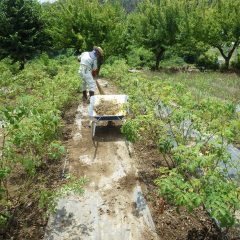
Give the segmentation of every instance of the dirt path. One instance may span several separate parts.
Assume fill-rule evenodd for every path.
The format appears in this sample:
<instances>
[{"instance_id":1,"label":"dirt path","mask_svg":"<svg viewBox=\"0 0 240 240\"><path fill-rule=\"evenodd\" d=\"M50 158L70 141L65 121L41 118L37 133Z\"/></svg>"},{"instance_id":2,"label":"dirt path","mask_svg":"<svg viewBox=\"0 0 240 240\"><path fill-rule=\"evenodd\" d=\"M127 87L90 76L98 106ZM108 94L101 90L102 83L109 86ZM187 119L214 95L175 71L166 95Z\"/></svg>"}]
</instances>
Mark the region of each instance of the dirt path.
<instances>
[{"instance_id":1,"label":"dirt path","mask_svg":"<svg viewBox=\"0 0 240 240\"><path fill-rule=\"evenodd\" d=\"M120 126L107 126L103 124L97 127L96 134L96 146L94 146L91 137L91 130L89 127L88 106L85 104L78 106L77 113L75 108L68 112L69 116L68 129L66 132L67 139L66 143L68 150L68 156L66 168L70 174L79 177L85 176L90 181L85 188L85 192L84 196L73 195L59 200L56 214L50 217L49 223L46 232L45 239L58 240L66 239L71 240L83 239L84 240L92 239L97 240L143 240L159 239L156 233L154 224L149 209L143 196L142 191L138 179L138 172L136 166L136 159L130 157L129 150L123 138L120 133ZM99 80L100 84L104 90L106 94L112 94L117 92L114 86L104 80ZM75 119L75 123L71 120L75 114Z\"/></svg>"}]
</instances>

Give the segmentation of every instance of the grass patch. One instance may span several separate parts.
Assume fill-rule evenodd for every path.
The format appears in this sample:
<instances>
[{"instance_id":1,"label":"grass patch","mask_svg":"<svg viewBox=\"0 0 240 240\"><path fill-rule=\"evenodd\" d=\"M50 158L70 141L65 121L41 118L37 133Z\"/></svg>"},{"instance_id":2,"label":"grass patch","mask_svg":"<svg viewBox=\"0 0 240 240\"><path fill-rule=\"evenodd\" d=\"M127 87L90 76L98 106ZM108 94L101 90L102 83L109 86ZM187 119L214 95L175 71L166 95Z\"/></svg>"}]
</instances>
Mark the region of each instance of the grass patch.
<instances>
[{"instance_id":1,"label":"grass patch","mask_svg":"<svg viewBox=\"0 0 240 240\"><path fill-rule=\"evenodd\" d=\"M191 73L183 72L175 73L171 73L155 72L147 71L142 74L147 78L152 77L156 77L160 80L166 80L177 83L178 82L184 85L197 99L207 97L214 97L219 98L224 100L228 100L232 101L236 103L240 102L240 78L238 74L232 73L208 72Z\"/></svg>"}]
</instances>

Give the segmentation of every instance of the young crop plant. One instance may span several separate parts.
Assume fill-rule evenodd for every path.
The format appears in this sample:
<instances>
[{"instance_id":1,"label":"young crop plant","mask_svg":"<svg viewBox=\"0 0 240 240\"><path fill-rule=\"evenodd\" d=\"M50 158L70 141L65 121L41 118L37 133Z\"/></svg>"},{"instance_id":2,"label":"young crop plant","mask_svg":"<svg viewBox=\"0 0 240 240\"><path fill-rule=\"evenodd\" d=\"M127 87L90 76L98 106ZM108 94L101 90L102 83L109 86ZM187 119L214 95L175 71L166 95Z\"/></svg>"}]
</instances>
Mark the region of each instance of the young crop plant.
<instances>
[{"instance_id":1,"label":"young crop plant","mask_svg":"<svg viewBox=\"0 0 240 240\"><path fill-rule=\"evenodd\" d=\"M66 150L61 142L62 114L62 110L75 98L75 94L80 84L79 79L76 73L77 65L73 57L59 57L54 59L50 59L45 56L26 64L24 70L13 72L6 62L0 62L0 69L4 68L4 72L5 81L0 81L0 90L6 90L0 92L0 200L0 225L4 232L11 228L11 222L17 220L20 214L19 209L27 207L28 199L35 206L38 201L42 202L47 201L51 202L52 196L56 195L49 184L52 180L47 178L46 173L52 165L56 166L65 154ZM82 187L81 183L76 183L75 188ZM55 66L61 65L61 68L56 70ZM26 223L21 222L22 226ZM18 191L15 190L17 186Z\"/></svg>"},{"instance_id":2,"label":"young crop plant","mask_svg":"<svg viewBox=\"0 0 240 240\"><path fill-rule=\"evenodd\" d=\"M231 122L235 117L233 105L223 103L221 104L213 100L207 100L197 104L193 102L189 105L188 97L183 96L181 100L181 105L175 108L171 107L172 111L165 120L166 122L165 128L169 129L169 133L165 135L161 135L161 138L159 150L165 157L171 160L168 169L160 169L160 176L156 181L159 190L159 194L166 197L167 199L178 207L182 206L186 207L191 212L200 206L207 210L212 218L216 219L221 227L229 228L236 223L235 212L240 207L239 202L239 188L236 180L229 177L229 163L231 159L230 155L227 151L228 145L235 135L231 130ZM186 99L187 103L183 103L184 99Z\"/></svg>"},{"instance_id":3,"label":"young crop plant","mask_svg":"<svg viewBox=\"0 0 240 240\"><path fill-rule=\"evenodd\" d=\"M216 220L221 227L230 228L236 223L235 211L240 208L239 201L239 188L236 179L229 177L231 157L227 150L229 144L235 135L231 130L231 122L235 117L234 109L232 104L220 103L215 100L206 99L202 102L197 103L193 101L189 101L189 96L181 96L181 105L179 105L180 101L176 101L177 103L176 107L171 106L171 113L164 119L166 128L168 129L168 133L160 136L159 147L160 152L169 160L168 168L160 168L160 176L156 181L159 194L166 197L167 199L178 207L184 206L191 212L200 206L207 210L212 218Z\"/></svg>"},{"instance_id":4,"label":"young crop plant","mask_svg":"<svg viewBox=\"0 0 240 240\"><path fill-rule=\"evenodd\" d=\"M60 197L65 197L72 194L83 195L84 193L84 186L88 183L88 179L84 177L77 179L76 177L72 176L69 175L66 179L67 181L56 191L44 189L41 190L39 197L39 208L44 209L46 209L46 218L51 213L55 212L57 207L57 202Z\"/></svg>"},{"instance_id":5,"label":"young crop plant","mask_svg":"<svg viewBox=\"0 0 240 240\"><path fill-rule=\"evenodd\" d=\"M236 211L240 209L239 166L239 161L233 160L229 151L230 146L239 136L238 128L239 118L239 113L236 112L236 105L230 101L223 101L217 98L205 97L196 100L192 95L183 85L154 77L148 78L136 73L131 75L126 72L122 72L122 77L118 76L116 83L128 94L130 114L125 124L123 125L122 130L127 139L134 142L139 141L143 144L154 146L159 149L164 161L163 165L159 170L159 176L155 182L160 196L164 197L171 203L175 205L180 214L180 207L185 207L190 213L200 207L206 210L222 230L222 234L225 236L229 228L237 224ZM121 68L113 64L114 68L118 73ZM111 76L110 66L108 72Z\"/></svg>"}]
</instances>

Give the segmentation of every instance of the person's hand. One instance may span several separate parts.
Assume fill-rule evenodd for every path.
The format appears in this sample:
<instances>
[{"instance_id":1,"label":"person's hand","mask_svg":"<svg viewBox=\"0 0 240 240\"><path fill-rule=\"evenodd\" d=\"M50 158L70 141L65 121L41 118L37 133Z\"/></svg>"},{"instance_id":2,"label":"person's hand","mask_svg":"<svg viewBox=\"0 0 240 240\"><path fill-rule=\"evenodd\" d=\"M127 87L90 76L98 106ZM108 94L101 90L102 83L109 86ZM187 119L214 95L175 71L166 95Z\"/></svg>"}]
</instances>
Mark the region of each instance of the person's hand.
<instances>
[{"instance_id":1,"label":"person's hand","mask_svg":"<svg viewBox=\"0 0 240 240\"><path fill-rule=\"evenodd\" d=\"M92 76L95 77L97 76L97 70L92 70Z\"/></svg>"}]
</instances>

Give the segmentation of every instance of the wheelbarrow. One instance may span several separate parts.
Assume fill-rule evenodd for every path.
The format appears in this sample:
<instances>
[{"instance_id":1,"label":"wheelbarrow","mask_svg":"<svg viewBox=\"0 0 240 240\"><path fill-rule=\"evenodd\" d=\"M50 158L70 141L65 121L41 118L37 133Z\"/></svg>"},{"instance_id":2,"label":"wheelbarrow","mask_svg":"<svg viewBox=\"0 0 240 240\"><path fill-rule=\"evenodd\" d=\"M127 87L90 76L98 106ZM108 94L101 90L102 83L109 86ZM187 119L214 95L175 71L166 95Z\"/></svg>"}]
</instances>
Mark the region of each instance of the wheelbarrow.
<instances>
[{"instance_id":1,"label":"wheelbarrow","mask_svg":"<svg viewBox=\"0 0 240 240\"><path fill-rule=\"evenodd\" d=\"M94 142L94 138L97 124L98 123L101 121L123 121L127 113L127 110L125 109L118 110L120 111L114 115L108 115L102 114L104 115L99 115L95 112L95 108L100 102L101 101L114 101L119 104L126 104L128 99L128 96L126 95L95 95L90 98L89 113L89 114L91 121L91 135Z\"/></svg>"}]
</instances>

